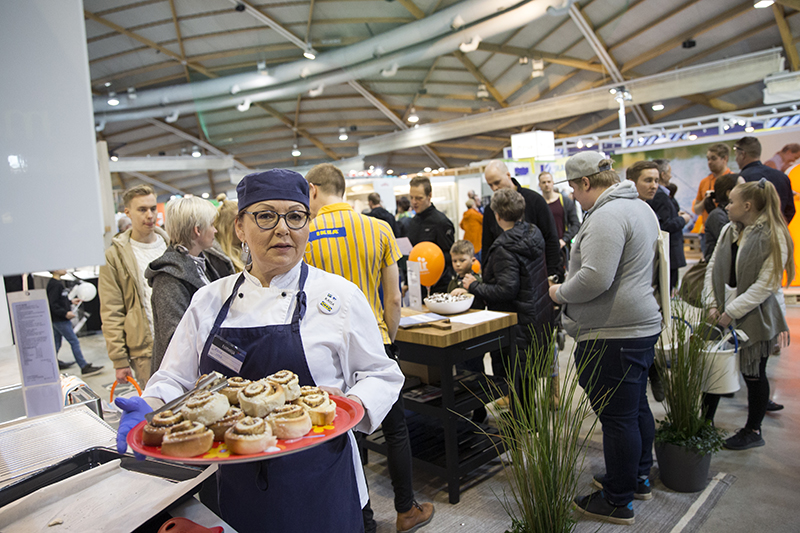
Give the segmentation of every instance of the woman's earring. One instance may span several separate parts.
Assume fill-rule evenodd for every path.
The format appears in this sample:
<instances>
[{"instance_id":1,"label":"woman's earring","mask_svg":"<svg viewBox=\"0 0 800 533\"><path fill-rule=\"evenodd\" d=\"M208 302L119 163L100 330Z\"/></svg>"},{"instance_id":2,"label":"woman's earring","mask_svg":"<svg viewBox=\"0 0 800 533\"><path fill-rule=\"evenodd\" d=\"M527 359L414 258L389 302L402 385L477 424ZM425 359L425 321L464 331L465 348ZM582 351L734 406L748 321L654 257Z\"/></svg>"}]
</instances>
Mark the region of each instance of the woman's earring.
<instances>
[{"instance_id":1,"label":"woman's earring","mask_svg":"<svg viewBox=\"0 0 800 533\"><path fill-rule=\"evenodd\" d=\"M251 256L249 247L247 243L243 242L242 245L242 251L241 258L243 262L247 265L249 265L251 261Z\"/></svg>"}]
</instances>

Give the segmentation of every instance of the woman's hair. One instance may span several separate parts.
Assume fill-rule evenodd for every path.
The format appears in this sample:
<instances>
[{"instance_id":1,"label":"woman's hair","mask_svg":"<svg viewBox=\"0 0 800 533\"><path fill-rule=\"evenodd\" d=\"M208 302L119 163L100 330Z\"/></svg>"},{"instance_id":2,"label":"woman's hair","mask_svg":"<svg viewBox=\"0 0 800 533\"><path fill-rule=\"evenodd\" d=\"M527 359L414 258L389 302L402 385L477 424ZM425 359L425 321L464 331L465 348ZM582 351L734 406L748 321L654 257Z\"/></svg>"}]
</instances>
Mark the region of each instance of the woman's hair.
<instances>
[{"instance_id":1,"label":"woman's hair","mask_svg":"<svg viewBox=\"0 0 800 533\"><path fill-rule=\"evenodd\" d=\"M619 175L612 169L613 161L609 159L603 159L598 164L598 172L585 177L589 180L591 187L606 188L620 182ZM574 190L576 187L575 183L581 183L582 177L568 182Z\"/></svg>"},{"instance_id":2,"label":"woman's hair","mask_svg":"<svg viewBox=\"0 0 800 533\"><path fill-rule=\"evenodd\" d=\"M165 206L165 228L172 244L181 245L187 248L192 248L195 227L202 231L212 225L217 215L216 208L210 201L196 197L184 197L171 199Z\"/></svg>"},{"instance_id":3,"label":"woman's hair","mask_svg":"<svg viewBox=\"0 0 800 533\"><path fill-rule=\"evenodd\" d=\"M729 202L729 195L731 190L736 186L739 175L740 174L731 173L725 174L717 178L714 185L714 194L717 205L724 208Z\"/></svg>"},{"instance_id":4,"label":"woman's hair","mask_svg":"<svg viewBox=\"0 0 800 533\"><path fill-rule=\"evenodd\" d=\"M490 205L493 212L497 214L500 219L509 222L515 222L521 219L525 210L525 202L524 198L519 192L514 189L500 189L493 194Z\"/></svg>"},{"instance_id":5,"label":"woman's hair","mask_svg":"<svg viewBox=\"0 0 800 533\"><path fill-rule=\"evenodd\" d=\"M471 198L470 198L466 200L465 204L467 208L467 209L471 209L475 204L474 200Z\"/></svg>"},{"instance_id":6,"label":"woman's hair","mask_svg":"<svg viewBox=\"0 0 800 533\"><path fill-rule=\"evenodd\" d=\"M794 278L795 272L793 242L785 221L780 210L780 200L774 186L763 177L760 181L736 185L733 189L740 195L742 202L751 202L760 215L765 213L769 229L770 253L774 265L782 265L782 268L774 268L770 280L775 287L780 286L784 269L787 275L787 287ZM787 247L787 259L784 265L781 261L780 235L782 235Z\"/></svg>"},{"instance_id":7,"label":"woman's hair","mask_svg":"<svg viewBox=\"0 0 800 533\"><path fill-rule=\"evenodd\" d=\"M216 239L222 250L231 260L237 273L244 270L244 263L241 258L241 242L235 232L235 221L238 215L238 205L236 201L222 200L217 210L218 215L215 224L217 231Z\"/></svg>"},{"instance_id":8,"label":"woman's hair","mask_svg":"<svg viewBox=\"0 0 800 533\"><path fill-rule=\"evenodd\" d=\"M397 207L403 211L404 212L408 211L410 208L410 202L409 198L405 196L402 196L397 198Z\"/></svg>"}]
</instances>

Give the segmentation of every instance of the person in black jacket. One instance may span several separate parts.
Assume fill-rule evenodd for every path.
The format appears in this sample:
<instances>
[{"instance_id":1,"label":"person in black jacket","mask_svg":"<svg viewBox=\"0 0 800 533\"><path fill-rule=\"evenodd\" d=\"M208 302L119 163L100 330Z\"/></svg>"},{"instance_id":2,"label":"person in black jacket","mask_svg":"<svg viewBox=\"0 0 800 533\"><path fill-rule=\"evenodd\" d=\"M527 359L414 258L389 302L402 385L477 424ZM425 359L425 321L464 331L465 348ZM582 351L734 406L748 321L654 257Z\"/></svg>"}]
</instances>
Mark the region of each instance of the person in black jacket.
<instances>
[{"instance_id":1,"label":"person in black jacket","mask_svg":"<svg viewBox=\"0 0 800 533\"><path fill-rule=\"evenodd\" d=\"M371 210L365 215L385 221L391 228L395 237L399 237L397 225L396 221L389 211L382 207L380 194L373 192L368 195L368 203Z\"/></svg>"},{"instance_id":2,"label":"person in black jacket","mask_svg":"<svg viewBox=\"0 0 800 533\"><path fill-rule=\"evenodd\" d=\"M791 182L787 175L779 170L770 167L760 162L762 148L758 139L748 135L738 140L734 146L736 161L740 169L740 175L746 182L757 181L763 178L772 183L779 195L781 206L781 212L788 226L796 212Z\"/></svg>"},{"instance_id":3,"label":"person in black jacket","mask_svg":"<svg viewBox=\"0 0 800 533\"><path fill-rule=\"evenodd\" d=\"M83 356L79 340L74 332L71 320L75 316L70 303L80 304L78 299L71 302L68 297L68 291L61 280L61 276L66 275L66 269L51 271L53 276L48 282L46 289L51 316L54 336L56 355L60 349L63 337L70 344L75 361L81 369L81 376L86 377L97 374L102 370L103 366L95 366L87 362ZM64 364L59 359L59 370L72 364Z\"/></svg>"},{"instance_id":4,"label":"person in black jacket","mask_svg":"<svg viewBox=\"0 0 800 533\"><path fill-rule=\"evenodd\" d=\"M692 218L687 212L677 210L677 203L671 199L664 183L668 183L671 172L668 160L656 160L662 184L656 192L652 200L646 200L656 214L659 222L660 229L669 233L670 267L670 289L676 289L678 282L678 274L679 268L686 266L686 261L683 246L683 229ZM666 171L661 168L666 165Z\"/></svg>"},{"instance_id":5,"label":"person in black jacket","mask_svg":"<svg viewBox=\"0 0 800 533\"><path fill-rule=\"evenodd\" d=\"M552 332L553 303L548 296L549 287L545 262L545 241L540 230L534 225L522 220L525 210L525 198L514 189L501 189L493 195L490 206L497 224L503 231L487 250L482 268L483 280L479 282L470 274L466 274L461 285L475 296L483 299L490 310L517 312L516 340L517 353L524 353L535 339L539 347L547 346ZM506 376L509 354L499 357L492 352L492 365L495 376Z\"/></svg>"},{"instance_id":6,"label":"person in black jacket","mask_svg":"<svg viewBox=\"0 0 800 533\"><path fill-rule=\"evenodd\" d=\"M449 282L454 274L451 264L450 250L455 241L455 229L453 223L431 203L432 191L430 180L426 177L417 176L410 181L410 198L412 207L417 214L411 219L408 236L413 246L421 242L431 242L437 245L442 251L444 255L444 271L438 282L431 289L431 293L445 293Z\"/></svg>"},{"instance_id":7,"label":"person in black jacket","mask_svg":"<svg viewBox=\"0 0 800 533\"><path fill-rule=\"evenodd\" d=\"M558 235L554 218L544 198L535 191L521 187L517 181L511 177L507 167L502 161L492 161L486 168L484 172L486 182L494 192L504 189L510 189L515 190L521 194L525 201L525 207L523 220L537 226L545 240L545 258L548 276L556 276L558 281L563 281L564 275L564 267L562 263ZM482 240L482 250L488 250L492 244L503 232L495 218L490 204L485 207Z\"/></svg>"}]
</instances>

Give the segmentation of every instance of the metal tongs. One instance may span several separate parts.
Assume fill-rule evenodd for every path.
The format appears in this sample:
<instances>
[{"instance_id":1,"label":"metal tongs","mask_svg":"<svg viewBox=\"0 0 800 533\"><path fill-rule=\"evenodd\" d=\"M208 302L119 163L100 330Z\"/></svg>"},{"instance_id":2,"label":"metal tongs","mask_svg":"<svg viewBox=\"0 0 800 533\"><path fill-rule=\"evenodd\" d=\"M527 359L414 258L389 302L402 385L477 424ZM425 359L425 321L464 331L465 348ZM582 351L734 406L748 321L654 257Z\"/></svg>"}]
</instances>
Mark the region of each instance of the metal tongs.
<instances>
[{"instance_id":1,"label":"metal tongs","mask_svg":"<svg viewBox=\"0 0 800 533\"><path fill-rule=\"evenodd\" d=\"M217 372L212 372L201 379L194 388L184 394L169 402L160 408L145 415L146 422L150 423L155 415L163 412L167 410L175 411L182 407L191 396L199 392L205 391L212 392L217 392L228 385L228 379L224 376Z\"/></svg>"}]
</instances>

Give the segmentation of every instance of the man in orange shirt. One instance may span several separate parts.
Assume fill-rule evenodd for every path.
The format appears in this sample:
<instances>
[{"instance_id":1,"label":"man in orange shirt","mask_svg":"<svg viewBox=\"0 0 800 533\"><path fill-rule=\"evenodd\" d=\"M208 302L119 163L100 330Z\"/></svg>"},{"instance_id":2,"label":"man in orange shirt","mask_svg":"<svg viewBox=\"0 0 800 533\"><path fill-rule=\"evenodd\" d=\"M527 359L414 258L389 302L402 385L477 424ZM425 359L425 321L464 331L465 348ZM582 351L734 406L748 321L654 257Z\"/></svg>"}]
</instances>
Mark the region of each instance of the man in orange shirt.
<instances>
[{"instance_id":1,"label":"man in orange shirt","mask_svg":"<svg viewBox=\"0 0 800 533\"><path fill-rule=\"evenodd\" d=\"M728 167L728 162L730 153L730 149L725 143L717 143L710 146L707 152L707 163L711 173L706 177L701 180L696 198L693 204L693 212L699 216L692 232L701 234L701 248L704 248L703 237L703 229L705 221L708 216L708 211L705 206L706 200L713 192L716 178L722 175L732 173Z\"/></svg>"}]
</instances>

